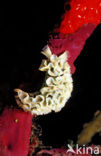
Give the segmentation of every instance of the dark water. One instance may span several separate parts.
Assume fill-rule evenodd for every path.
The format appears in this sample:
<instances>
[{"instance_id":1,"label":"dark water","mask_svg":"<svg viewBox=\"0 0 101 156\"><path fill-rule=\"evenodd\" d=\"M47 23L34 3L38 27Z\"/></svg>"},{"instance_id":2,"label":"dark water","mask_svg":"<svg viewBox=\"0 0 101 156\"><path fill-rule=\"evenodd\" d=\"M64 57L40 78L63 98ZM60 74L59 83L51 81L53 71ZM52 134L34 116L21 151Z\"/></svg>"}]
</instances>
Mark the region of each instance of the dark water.
<instances>
[{"instance_id":1,"label":"dark water","mask_svg":"<svg viewBox=\"0 0 101 156\"><path fill-rule=\"evenodd\" d=\"M44 76L39 72L37 70L41 62L42 57L40 52L44 45L47 44L49 33L54 28L55 24L60 23L60 16L64 11L64 2L66 1L61 0L59 1L55 0L46 2L42 1L38 1L37 4L32 5L31 7L26 4L26 7L22 7L4 8L0 10L1 21L0 28L0 105L16 105L13 96L13 89L17 87L22 83L28 83L30 91L40 86L40 82L42 82ZM42 138L44 144L56 147L66 145L68 139L76 141L78 135L82 129L82 125L92 119L93 115L96 110L101 109L100 94L101 82L101 78L100 74L101 70L101 36L101 25L99 25L92 35L87 41L83 50L81 54L78 58L75 63L77 69L73 76L74 82L74 90L71 98L66 106L62 111L58 113L54 113L44 116L37 118L37 123L41 125L43 133ZM101 144L101 137L97 134L93 139L93 143Z\"/></svg>"}]
</instances>

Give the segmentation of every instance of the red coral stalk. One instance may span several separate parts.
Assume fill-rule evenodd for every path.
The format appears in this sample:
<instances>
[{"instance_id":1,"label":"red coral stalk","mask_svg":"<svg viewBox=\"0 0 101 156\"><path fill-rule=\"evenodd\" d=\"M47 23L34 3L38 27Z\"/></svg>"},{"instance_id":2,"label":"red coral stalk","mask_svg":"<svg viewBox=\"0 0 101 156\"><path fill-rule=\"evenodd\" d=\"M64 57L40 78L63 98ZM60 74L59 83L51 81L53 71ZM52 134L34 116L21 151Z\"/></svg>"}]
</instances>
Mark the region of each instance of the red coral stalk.
<instances>
[{"instance_id":1,"label":"red coral stalk","mask_svg":"<svg viewBox=\"0 0 101 156\"><path fill-rule=\"evenodd\" d=\"M5 109L1 116L0 117L0 156L26 156L28 155L30 136L31 133L32 119L33 116L30 114L21 110L13 109Z\"/></svg>"},{"instance_id":2,"label":"red coral stalk","mask_svg":"<svg viewBox=\"0 0 101 156\"><path fill-rule=\"evenodd\" d=\"M49 39L49 45L52 52L53 53L57 55L58 55L64 52L65 51L69 52L68 53L68 62L70 65L71 69L71 73L73 74L75 70L74 62L82 50L84 46L86 41L90 36L94 30L95 29L95 25L91 23L92 24L83 25L82 28L81 28L76 32L74 34L68 35L67 36L62 34L60 34L54 38L51 37L50 41Z\"/></svg>"},{"instance_id":3,"label":"red coral stalk","mask_svg":"<svg viewBox=\"0 0 101 156\"><path fill-rule=\"evenodd\" d=\"M63 19L61 23L60 28L56 30L57 32L65 34L70 34L75 32L76 31L85 24L94 23L96 25L98 25L101 21L101 0L71 0L70 4L71 8L70 11L66 11L63 17Z\"/></svg>"}]
</instances>

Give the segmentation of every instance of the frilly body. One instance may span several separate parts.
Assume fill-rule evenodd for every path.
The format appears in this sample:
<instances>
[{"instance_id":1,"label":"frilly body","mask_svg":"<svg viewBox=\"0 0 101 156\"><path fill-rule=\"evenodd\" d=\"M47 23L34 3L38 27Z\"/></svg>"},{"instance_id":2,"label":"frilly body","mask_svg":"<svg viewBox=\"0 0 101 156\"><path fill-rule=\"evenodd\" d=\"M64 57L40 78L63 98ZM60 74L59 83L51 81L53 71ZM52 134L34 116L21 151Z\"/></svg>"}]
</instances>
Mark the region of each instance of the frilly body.
<instances>
[{"instance_id":1,"label":"frilly body","mask_svg":"<svg viewBox=\"0 0 101 156\"><path fill-rule=\"evenodd\" d=\"M31 113L31 114L40 115L47 114L51 112L52 111L59 112L65 105L68 99L70 98L72 90L73 90L73 82L70 69L70 66L67 61L67 52L65 52L61 55L59 57L53 54L48 46L46 46L42 52L47 58L48 59L43 60L39 68L40 71L46 72L46 77L41 89L38 92L32 93L31 94L23 91L19 89L15 89L15 92L17 92L16 100L19 106L25 111L27 111Z\"/></svg>"}]
</instances>

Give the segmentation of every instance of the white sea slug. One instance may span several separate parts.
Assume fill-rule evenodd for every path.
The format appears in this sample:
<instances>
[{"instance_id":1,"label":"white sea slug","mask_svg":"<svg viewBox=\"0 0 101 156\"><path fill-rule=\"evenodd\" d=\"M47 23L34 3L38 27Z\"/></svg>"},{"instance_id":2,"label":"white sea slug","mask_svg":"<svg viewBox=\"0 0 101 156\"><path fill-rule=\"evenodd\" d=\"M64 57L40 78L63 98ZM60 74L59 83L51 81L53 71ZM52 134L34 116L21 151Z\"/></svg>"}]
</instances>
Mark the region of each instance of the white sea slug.
<instances>
[{"instance_id":1,"label":"white sea slug","mask_svg":"<svg viewBox=\"0 0 101 156\"><path fill-rule=\"evenodd\" d=\"M47 59L43 60L39 68L40 71L46 72L45 82L43 83L42 87L38 92L32 93L31 94L23 91L19 89L15 89L15 92L17 92L16 100L19 106L24 110L36 115L41 115L50 113L52 111L58 112L63 108L70 97L73 89L73 82L70 69L70 66L67 61L67 52L65 52L59 56L59 57L53 54L48 46L46 46L42 52L43 55L45 55Z\"/></svg>"}]
</instances>

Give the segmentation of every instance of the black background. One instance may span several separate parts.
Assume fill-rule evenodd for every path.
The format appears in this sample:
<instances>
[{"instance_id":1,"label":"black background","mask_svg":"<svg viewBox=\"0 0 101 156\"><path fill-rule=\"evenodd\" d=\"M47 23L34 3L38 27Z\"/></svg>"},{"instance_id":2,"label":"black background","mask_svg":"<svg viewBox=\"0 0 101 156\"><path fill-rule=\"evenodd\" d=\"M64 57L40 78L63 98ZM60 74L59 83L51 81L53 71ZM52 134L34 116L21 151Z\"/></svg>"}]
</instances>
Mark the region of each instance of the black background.
<instances>
[{"instance_id":1,"label":"black background","mask_svg":"<svg viewBox=\"0 0 101 156\"><path fill-rule=\"evenodd\" d=\"M57 0L51 1L50 0L46 2L42 1L37 1L37 3L30 6L25 6L21 7L15 5L11 8L1 8L0 11L0 105L16 105L13 97L13 89L17 87L22 83L30 83L33 85L28 88L33 90L38 86L39 86L43 79L43 75L37 70L41 62L42 58L40 51L47 43L49 32L52 31L55 25L60 23L60 17L64 12L64 5L65 1L61 0ZM100 94L101 78L100 74L101 70L101 59L100 55L101 51L101 25L99 25L89 39L88 39L82 52L75 62L76 70L75 74L73 75L74 85L74 90L71 98L65 108L61 112L57 113L52 113L48 115L39 117L36 119L36 123L38 123L42 128L43 134L41 138L46 146L60 147L67 144L68 140L74 140L76 143L77 136L80 132L84 123L88 122L92 119L94 114L97 110L101 109L101 101L100 103L101 96ZM93 139L93 143L101 144L101 137L97 134Z\"/></svg>"}]
</instances>

